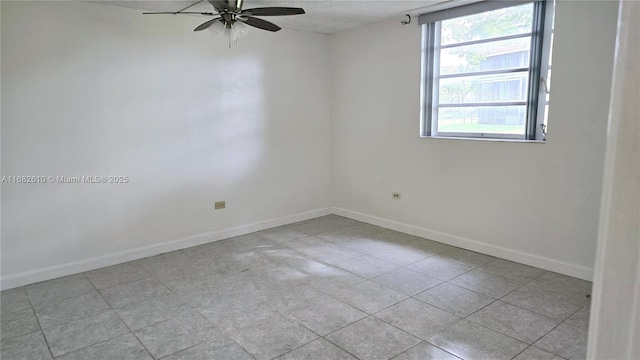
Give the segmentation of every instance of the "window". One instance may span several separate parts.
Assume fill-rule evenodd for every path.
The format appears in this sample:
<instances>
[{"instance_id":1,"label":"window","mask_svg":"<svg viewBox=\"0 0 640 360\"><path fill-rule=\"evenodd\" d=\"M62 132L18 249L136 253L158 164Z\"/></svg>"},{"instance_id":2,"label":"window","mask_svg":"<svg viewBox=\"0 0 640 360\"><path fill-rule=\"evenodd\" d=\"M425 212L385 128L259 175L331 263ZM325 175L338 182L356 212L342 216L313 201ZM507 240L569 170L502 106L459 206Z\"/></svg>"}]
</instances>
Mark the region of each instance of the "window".
<instances>
[{"instance_id":1,"label":"window","mask_svg":"<svg viewBox=\"0 0 640 360\"><path fill-rule=\"evenodd\" d=\"M421 15L419 20L423 28L423 63L421 136L529 140L544 140L546 135L546 106L548 102L548 88L550 41L545 41L545 32L550 39L551 27L545 28L545 15L552 22L552 5L547 7L547 1L484 1L446 10Z\"/></svg>"}]
</instances>

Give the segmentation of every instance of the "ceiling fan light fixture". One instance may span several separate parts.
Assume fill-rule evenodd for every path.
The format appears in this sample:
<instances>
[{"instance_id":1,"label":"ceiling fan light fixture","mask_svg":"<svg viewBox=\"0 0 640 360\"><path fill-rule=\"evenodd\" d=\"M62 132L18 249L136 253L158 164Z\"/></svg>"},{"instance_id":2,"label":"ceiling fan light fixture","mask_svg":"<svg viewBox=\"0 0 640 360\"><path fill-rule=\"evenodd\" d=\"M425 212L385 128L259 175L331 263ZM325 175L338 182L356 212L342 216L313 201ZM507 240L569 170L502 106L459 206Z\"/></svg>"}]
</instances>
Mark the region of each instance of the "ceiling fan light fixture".
<instances>
[{"instance_id":1,"label":"ceiling fan light fixture","mask_svg":"<svg viewBox=\"0 0 640 360\"><path fill-rule=\"evenodd\" d=\"M226 27L224 23L221 21L217 21L211 25L208 29L209 32L215 36L220 37L224 35Z\"/></svg>"},{"instance_id":2,"label":"ceiling fan light fixture","mask_svg":"<svg viewBox=\"0 0 640 360\"><path fill-rule=\"evenodd\" d=\"M249 26L239 21L232 21L230 22L222 20L213 23L208 29L210 33L217 37L226 37L229 41L230 48L232 44L245 37L249 31Z\"/></svg>"},{"instance_id":3,"label":"ceiling fan light fixture","mask_svg":"<svg viewBox=\"0 0 640 360\"><path fill-rule=\"evenodd\" d=\"M237 21L232 24L231 31L235 31L235 35L237 39L241 39L245 37L249 31L249 26L248 26L242 22L238 21Z\"/></svg>"}]
</instances>

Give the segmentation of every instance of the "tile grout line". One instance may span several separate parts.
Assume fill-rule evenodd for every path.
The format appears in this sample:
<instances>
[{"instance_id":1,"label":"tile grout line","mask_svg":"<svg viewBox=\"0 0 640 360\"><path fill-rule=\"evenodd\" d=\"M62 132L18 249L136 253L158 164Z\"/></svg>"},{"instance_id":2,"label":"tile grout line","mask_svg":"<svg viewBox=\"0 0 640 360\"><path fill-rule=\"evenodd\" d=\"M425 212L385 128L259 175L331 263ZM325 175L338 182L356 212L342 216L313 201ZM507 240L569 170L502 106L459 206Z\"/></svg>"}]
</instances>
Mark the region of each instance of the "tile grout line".
<instances>
[{"instance_id":1,"label":"tile grout line","mask_svg":"<svg viewBox=\"0 0 640 360\"><path fill-rule=\"evenodd\" d=\"M544 337L553 331L561 325L565 323L567 319L574 315L582 309L583 308L581 308L577 310L564 320L560 322L554 327L534 342L534 343L530 345L533 346ZM550 351L543 349L539 349L545 351L562 358L560 355ZM569 324L564 324L581 330L583 330L579 328Z\"/></svg>"},{"instance_id":2,"label":"tile grout line","mask_svg":"<svg viewBox=\"0 0 640 360\"><path fill-rule=\"evenodd\" d=\"M323 339L333 345L342 350L348 354L354 357L354 358L359 360L360 358L354 354L343 348L337 344L336 344L330 340L325 337L322 337Z\"/></svg>"},{"instance_id":3,"label":"tile grout line","mask_svg":"<svg viewBox=\"0 0 640 360\"><path fill-rule=\"evenodd\" d=\"M419 340L427 342L427 339L424 339L405 330L380 318L379 318L374 315L370 315L373 317L387 324L412 336L419 339ZM449 328L464 319L464 318L451 313L443 309L441 310L446 312L451 315L456 316L458 319L454 322L440 329L432 335L430 337L434 336L443 331ZM400 303L410 299L409 298L402 301L377 312L376 314L388 309L393 306L400 304ZM437 346L432 344L433 346ZM426 304L429 305L431 304Z\"/></svg>"},{"instance_id":4,"label":"tile grout line","mask_svg":"<svg viewBox=\"0 0 640 360\"><path fill-rule=\"evenodd\" d=\"M2 341L6 341L17 338L23 336L30 335L38 331L38 329L37 329L32 330L32 331L18 335L12 335L14 336L9 335L3 336L4 332L0 332L0 340ZM0 315L0 318L8 316L13 316L18 313L21 312L25 312L29 310L31 310L31 312L33 316L36 320L38 327L40 330L40 325L38 321L36 314L35 316L35 311L31 308L25 308L23 309L2 315ZM10 337L5 337L8 336Z\"/></svg>"},{"instance_id":5,"label":"tile grout line","mask_svg":"<svg viewBox=\"0 0 640 360\"><path fill-rule=\"evenodd\" d=\"M251 358L256 359L256 357L252 354L244 347L224 331L216 326L209 318L202 314L201 310L197 309L194 310L197 312L203 317L213 326L225 337L241 348L244 352L250 356ZM197 344L193 346L189 347L190 348L200 345L206 342L205 340L204 342ZM187 349L184 349L166 356L170 356Z\"/></svg>"},{"instance_id":6,"label":"tile grout line","mask_svg":"<svg viewBox=\"0 0 640 360\"><path fill-rule=\"evenodd\" d=\"M470 319L470 317L484 309L499 301L502 301L499 299L494 299L494 301L468 315L468 316L464 317L464 320L470 321L478 325L482 326L499 334L501 334L525 344L529 346L531 346L542 337L549 333L547 332L535 341L533 343L529 344L526 342L522 340L516 338L508 334L506 334L498 330L489 327L483 324ZM520 308L528 311L532 311L521 307ZM512 304L507 303L507 304L512 305ZM553 330L552 328L549 332Z\"/></svg>"},{"instance_id":7,"label":"tile grout line","mask_svg":"<svg viewBox=\"0 0 640 360\"><path fill-rule=\"evenodd\" d=\"M469 318L475 314L500 300L502 298L493 298L489 296L483 294L477 293L489 298L493 299L493 301L462 318L460 321L465 320L469 321L502 335L506 336L517 341L531 346L532 344L530 345L523 341L515 338L508 334L505 334L501 332L484 325L476 322L470 319ZM447 327L447 329L459 322L459 321ZM469 289L463 288L470 291L475 292L475 291ZM458 285L452 284L451 285L457 286ZM447 330L443 329L441 332ZM451 284L449 283L447 280L447 283ZM512 291L516 291L516 289Z\"/></svg>"},{"instance_id":8,"label":"tile grout line","mask_svg":"<svg viewBox=\"0 0 640 360\"><path fill-rule=\"evenodd\" d=\"M458 317L458 320L440 329L431 336L429 338L433 337L446 330L452 327L461 321L466 319L466 317L462 317L450 312L447 310L439 308L437 306L429 304L417 299L410 297L412 299L416 300L446 312L451 315ZM429 344L456 357L456 355L451 353L445 349L435 344L430 343L427 339L423 339L404 330L379 318L374 315L370 315L377 319L395 328L405 332L421 340L421 341ZM400 303L400 302L397 303L379 311L376 314L385 310ZM410 298L401 301L402 303ZM412 348L418 345L419 343L412 347ZM489 306L491 303L485 306ZM398 354L393 357L400 355ZM496 299L494 302L498 300ZM409 350L407 349L405 352Z\"/></svg>"},{"instance_id":9,"label":"tile grout line","mask_svg":"<svg viewBox=\"0 0 640 360\"><path fill-rule=\"evenodd\" d=\"M530 345L524 349L523 350L516 354L512 357L511 356L511 360L515 359L517 357L521 354L528 350L530 348L534 346L532 345Z\"/></svg>"},{"instance_id":10,"label":"tile grout line","mask_svg":"<svg viewBox=\"0 0 640 360\"><path fill-rule=\"evenodd\" d=\"M485 305L469 314L465 316L459 315L448 310L440 307L434 304L429 303L416 297L416 296L426 292L434 288L443 284L446 284L454 286L459 287L458 285L452 284L447 281L443 281L443 282L412 296L411 297L417 300L440 309L451 313L463 319L465 319L480 310L490 305L500 299L496 299L490 296L485 295L473 290L468 289L461 287L459 288L469 291L487 298L492 300L491 302Z\"/></svg>"},{"instance_id":11,"label":"tile grout line","mask_svg":"<svg viewBox=\"0 0 640 360\"><path fill-rule=\"evenodd\" d=\"M106 299L103 295L96 287L90 279L88 280L104 301L123 324L136 339L140 345L144 348L147 353L152 359L156 359L147 348L133 331L123 319L117 311L111 305ZM119 336L122 336L123 334L117 336L110 339L104 340L103 342L109 341ZM97 343L84 347L87 348L95 345L99 343ZM78 349L77 351L82 349Z\"/></svg>"},{"instance_id":12,"label":"tile grout line","mask_svg":"<svg viewBox=\"0 0 640 360\"><path fill-rule=\"evenodd\" d=\"M420 341L414 345L411 348L418 345L420 342L424 341L423 339L411 333L392 324L390 324L374 315L370 315L357 321L361 321L366 319L369 318L383 322L383 323L392 327L404 333L405 334L410 336ZM396 303L396 304L390 306L384 309L379 311L380 312L385 310L392 306L399 304L400 303ZM409 349L405 349L405 350L395 355L394 356L394 357L407 350ZM406 300L408 299L406 299L401 301L401 302Z\"/></svg>"},{"instance_id":13,"label":"tile grout line","mask_svg":"<svg viewBox=\"0 0 640 360\"><path fill-rule=\"evenodd\" d=\"M55 359L48 340L40 323L40 321L37 315L36 316L35 308L26 290L26 287L22 286L23 290L28 300L35 318L38 325L38 327L42 336L45 341L45 345L46 345L50 355L52 359Z\"/></svg>"},{"instance_id":14,"label":"tile grout line","mask_svg":"<svg viewBox=\"0 0 640 360\"><path fill-rule=\"evenodd\" d=\"M457 358L460 359L459 357L455 355L450 352L443 349L435 345L430 343L425 340L422 340L422 341L406 350L394 356L393 358L389 359L390 360L396 359L398 357L403 354L408 352L412 349L418 346L422 343L425 343L445 352L448 354Z\"/></svg>"},{"instance_id":15,"label":"tile grout line","mask_svg":"<svg viewBox=\"0 0 640 360\"><path fill-rule=\"evenodd\" d=\"M317 337L310 341L300 345L300 346L295 347L295 348L278 355L272 358L272 360L285 355L296 350L305 346L320 339L323 339L323 336L310 329L296 320L297 319L292 319L282 315L283 314L276 314L282 317L286 320L291 321L311 332L317 336Z\"/></svg>"},{"instance_id":16,"label":"tile grout line","mask_svg":"<svg viewBox=\"0 0 640 360\"><path fill-rule=\"evenodd\" d=\"M544 334L547 334L560 324L565 321L583 308L581 307L573 313L567 317L562 320L557 320L546 315L519 305L510 303L502 299L517 291L521 289L525 286L534 281L538 278L544 275L544 273L535 278L523 284L519 287L511 291L505 295L488 304L480 309L479 309L466 317L471 316L476 313L485 308L498 301L502 302L507 304L533 313L558 323L556 326ZM470 291L474 290L466 289ZM579 305L573 304L577 306Z\"/></svg>"},{"instance_id":17,"label":"tile grout line","mask_svg":"<svg viewBox=\"0 0 640 360\"><path fill-rule=\"evenodd\" d=\"M53 356L51 349L50 349L53 359L58 358L90 347L95 345L109 341L117 337L124 335L125 334L120 334L108 339L102 340L92 344L64 353L58 356ZM117 315L118 315L116 311L112 309L109 303L103 297L101 293L97 290L92 282L85 276L86 279L96 291L98 294L111 310ZM97 315L93 315L89 315L55 326L60 326L72 323L72 322L86 319ZM61 302L69 300L78 297L86 295L91 293L86 293L84 294L78 295L71 297L59 301L57 302ZM98 314L104 313L103 311ZM43 334L44 336L44 332L42 329ZM126 326L124 322L122 323ZM46 341L46 335L45 338Z\"/></svg>"},{"instance_id":18,"label":"tile grout line","mask_svg":"<svg viewBox=\"0 0 640 360\"><path fill-rule=\"evenodd\" d=\"M361 321L374 316L367 314L367 316L361 319L355 321L347 325L333 331L323 336L322 338L344 351L351 355L356 359L360 359L359 357L345 349L338 344L335 343L326 337L337 332L360 321Z\"/></svg>"}]
</instances>

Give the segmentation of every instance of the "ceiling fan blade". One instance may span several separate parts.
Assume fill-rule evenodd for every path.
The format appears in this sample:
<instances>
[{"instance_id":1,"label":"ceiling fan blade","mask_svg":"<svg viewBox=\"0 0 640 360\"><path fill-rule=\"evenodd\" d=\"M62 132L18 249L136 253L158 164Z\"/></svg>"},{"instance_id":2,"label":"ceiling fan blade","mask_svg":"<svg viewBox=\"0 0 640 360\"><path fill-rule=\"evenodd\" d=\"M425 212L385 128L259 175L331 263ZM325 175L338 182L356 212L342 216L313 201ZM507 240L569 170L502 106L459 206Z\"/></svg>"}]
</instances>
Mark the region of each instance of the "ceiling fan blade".
<instances>
[{"instance_id":1,"label":"ceiling fan blade","mask_svg":"<svg viewBox=\"0 0 640 360\"><path fill-rule=\"evenodd\" d=\"M305 14L305 10L301 8L283 7L265 7L261 8L255 8L244 10L240 13L243 15L260 16L273 16L294 15Z\"/></svg>"},{"instance_id":2,"label":"ceiling fan blade","mask_svg":"<svg viewBox=\"0 0 640 360\"><path fill-rule=\"evenodd\" d=\"M219 12L222 10L232 10L227 2L228 1L220 0L208 0L208 2L212 4L215 9Z\"/></svg>"},{"instance_id":3,"label":"ceiling fan blade","mask_svg":"<svg viewBox=\"0 0 640 360\"><path fill-rule=\"evenodd\" d=\"M191 14L206 15L211 16L216 15L218 15L213 13L207 12L146 12L142 14L152 14L150 15L159 14Z\"/></svg>"},{"instance_id":4,"label":"ceiling fan blade","mask_svg":"<svg viewBox=\"0 0 640 360\"><path fill-rule=\"evenodd\" d=\"M275 32L280 30L282 29L278 26L268 21L253 17L249 16L246 16L246 19L238 18L238 20L243 22L248 25L265 30Z\"/></svg>"},{"instance_id":5,"label":"ceiling fan blade","mask_svg":"<svg viewBox=\"0 0 640 360\"><path fill-rule=\"evenodd\" d=\"M200 25L193 30L196 31L200 31L204 30L208 28L214 23L219 20L223 18L219 17L210 20Z\"/></svg>"}]
</instances>

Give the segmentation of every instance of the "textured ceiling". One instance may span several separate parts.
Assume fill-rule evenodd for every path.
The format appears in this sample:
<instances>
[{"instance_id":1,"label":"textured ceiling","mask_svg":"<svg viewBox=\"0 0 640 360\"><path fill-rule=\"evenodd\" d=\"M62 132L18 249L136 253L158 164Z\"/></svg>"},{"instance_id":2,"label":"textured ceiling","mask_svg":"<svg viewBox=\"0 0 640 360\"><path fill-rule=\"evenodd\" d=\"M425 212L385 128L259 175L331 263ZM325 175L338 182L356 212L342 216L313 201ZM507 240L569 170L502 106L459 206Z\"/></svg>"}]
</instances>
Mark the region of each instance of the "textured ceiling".
<instances>
[{"instance_id":1,"label":"textured ceiling","mask_svg":"<svg viewBox=\"0 0 640 360\"><path fill-rule=\"evenodd\" d=\"M294 16L270 17L266 20L272 21L283 28L324 33L329 33L395 18L402 20L402 14L411 13L412 15L441 7L450 1L462 2L466 0L246 0L242 8L246 9L255 7L276 6L303 7L307 14ZM193 5L187 11L210 12L214 9L207 1L115 1L91 1L100 3L139 9L146 11L178 11Z\"/></svg>"}]
</instances>

